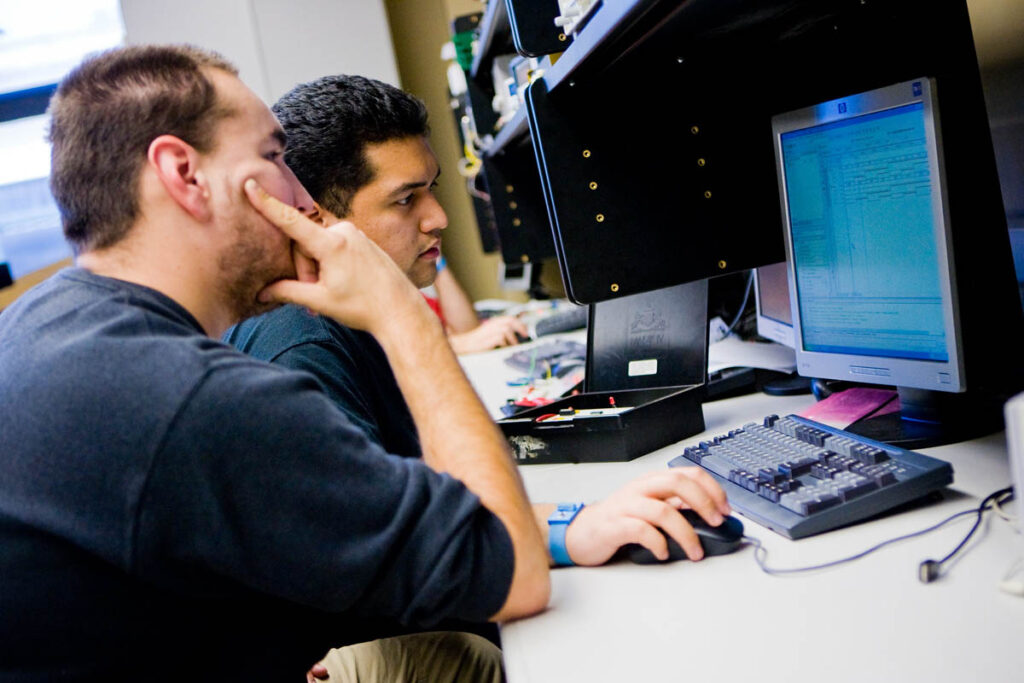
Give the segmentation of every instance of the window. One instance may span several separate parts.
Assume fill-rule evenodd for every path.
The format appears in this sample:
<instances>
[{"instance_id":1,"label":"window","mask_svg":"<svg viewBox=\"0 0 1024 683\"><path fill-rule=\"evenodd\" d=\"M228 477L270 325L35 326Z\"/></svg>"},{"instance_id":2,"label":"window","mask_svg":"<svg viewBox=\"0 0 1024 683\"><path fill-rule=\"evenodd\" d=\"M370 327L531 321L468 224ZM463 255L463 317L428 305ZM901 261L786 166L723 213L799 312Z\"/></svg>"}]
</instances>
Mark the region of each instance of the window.
<instances>
[{"instance_id":1,"label":"window","mask_svg":"<svg viewBox=\"0 0 1024 683\"><path fill-rule=\"evenodd\" d=\"M46 106L60 79L87 54L122 44L124 33L118 0L52 0L28 3L21 0L0 0L0 159L0 256L0 271L0 285L7 269L16 278L70 256L70 250L63 238L58 212L48 188L50 154L46 139Z\"/></svg>"}]
</instances>

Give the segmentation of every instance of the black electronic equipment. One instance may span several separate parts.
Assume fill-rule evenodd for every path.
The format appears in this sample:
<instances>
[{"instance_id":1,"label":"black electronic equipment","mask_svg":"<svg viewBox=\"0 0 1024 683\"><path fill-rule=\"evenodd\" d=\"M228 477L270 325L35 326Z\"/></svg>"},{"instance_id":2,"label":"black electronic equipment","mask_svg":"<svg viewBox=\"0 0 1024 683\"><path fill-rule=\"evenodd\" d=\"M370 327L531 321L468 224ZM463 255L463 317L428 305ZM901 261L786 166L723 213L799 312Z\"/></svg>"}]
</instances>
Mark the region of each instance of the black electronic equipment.
<instances>
[{"instance_id":1,"label":"black electronic equipment","mask_svg":"<svg viewBox=\"0 0 1024 683\"><path fill-rule=\"evenodd\" d=\"M512 446L518 463L525 464L561 462L600 462L629 460L704 430L702 405L707 359L707 284L704 280L590 305L584 392L498 421ZM529 363L527 349L517 363ZM568 347L558 347L558 341L545 344L555 350Z\"/></svg>"}]
</instances>

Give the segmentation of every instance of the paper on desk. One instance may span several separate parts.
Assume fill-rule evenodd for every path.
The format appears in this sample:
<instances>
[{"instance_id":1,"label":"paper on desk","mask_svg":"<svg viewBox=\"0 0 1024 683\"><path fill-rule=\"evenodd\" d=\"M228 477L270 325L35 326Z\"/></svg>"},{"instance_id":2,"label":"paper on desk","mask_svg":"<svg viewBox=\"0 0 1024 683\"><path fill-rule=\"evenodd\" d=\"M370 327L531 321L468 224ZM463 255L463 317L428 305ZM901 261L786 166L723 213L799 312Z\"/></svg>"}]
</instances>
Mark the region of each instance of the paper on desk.
<instances>
[{"instance_id":1,"label":"paper on desk","mask_svg":"<svg viewBox=\"0 0 1024 683\"><path fill-rule=\"evenodd\" d=\"M708 354L708 374L732 367L750 367L782 372L791 373L796 369L794 349L773 342L765 343L744 341L734 336L730 336L709 345Z\"/></svg>"},{"instance_id":2,"label":"paper on desk","mask_svg":"<svg viewBox=\"0 0 1024 683\"><path fill-rule=\"evenodd\" d=\"M895 390L866 387L853 387L848 389L835 393L804 410L799 415L836 428L845 429L858 420L869 416L874 417L900 410L898 395Z\"/></svg>"}]
</instances>

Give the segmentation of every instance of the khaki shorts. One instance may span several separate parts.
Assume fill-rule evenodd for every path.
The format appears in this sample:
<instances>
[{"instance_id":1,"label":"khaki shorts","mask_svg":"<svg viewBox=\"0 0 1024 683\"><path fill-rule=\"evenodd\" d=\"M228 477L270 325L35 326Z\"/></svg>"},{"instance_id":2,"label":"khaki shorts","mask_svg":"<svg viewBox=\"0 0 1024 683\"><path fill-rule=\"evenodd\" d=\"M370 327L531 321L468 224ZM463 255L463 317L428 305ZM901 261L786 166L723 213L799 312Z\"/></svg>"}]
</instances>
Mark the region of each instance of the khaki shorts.
<instances>
[{"instance_id":1,"label":"khaki shorts","mask_svg":"<svg viewBox=\"0 0 1024 683\"><path fill-rule=\"evenodd\" d=\"M503 683L504 677L500 650L487 639L473 634L454 632L430 632L377 640L331 650L322 661L328 670L332 683Z\"/></svg>"}]
</instances>

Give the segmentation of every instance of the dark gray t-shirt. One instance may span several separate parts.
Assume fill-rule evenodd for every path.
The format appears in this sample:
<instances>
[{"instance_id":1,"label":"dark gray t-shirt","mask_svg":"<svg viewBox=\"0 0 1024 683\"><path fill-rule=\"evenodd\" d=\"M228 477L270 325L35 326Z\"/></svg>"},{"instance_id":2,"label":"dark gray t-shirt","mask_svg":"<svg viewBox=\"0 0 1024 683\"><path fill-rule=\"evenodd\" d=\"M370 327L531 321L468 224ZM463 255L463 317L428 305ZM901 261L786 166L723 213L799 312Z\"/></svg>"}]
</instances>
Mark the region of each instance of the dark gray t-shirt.
<instances>
[{"instance_id":1,"label":"dark gray t-shirt","mask_svg":"<svg viewBox=\"0 0 1024 683\"><path fill-rule=\"evenodd\" d=\"M174 301L150 289L69 268L30 292L0 316L0 636L0 680L94 679L98 676L205 679L223 675L295 678L330 647L452 619L483 621L503 604L511 581L513 548L504 528L459 481L432 471L419 460L387 455L332 405L312 376L263 363L203 335L198 323Z\"/></svg>"}]
</instances>

